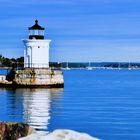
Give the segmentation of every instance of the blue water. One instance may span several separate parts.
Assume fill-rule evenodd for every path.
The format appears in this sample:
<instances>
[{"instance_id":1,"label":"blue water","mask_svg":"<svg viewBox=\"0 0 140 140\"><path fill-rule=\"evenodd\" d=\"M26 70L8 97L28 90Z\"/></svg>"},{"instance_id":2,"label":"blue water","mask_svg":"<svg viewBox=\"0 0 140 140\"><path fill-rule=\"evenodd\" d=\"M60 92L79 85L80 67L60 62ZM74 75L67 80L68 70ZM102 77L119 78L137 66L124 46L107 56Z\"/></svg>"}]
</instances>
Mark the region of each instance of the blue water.
<instances>
[{"instance_id":1,"label":"blue water","mask_svg":"<svg viewBox=\"0 0 140 140\"><path fill-rule=\"evenodd\" d=\"M6 75L10 73L11 69L9 68L0 68L0 75Z\"/></svg>"},{"instance_id":2,"label":"blue water","mask_svg":"<svg viewBox=\"0 0 140 140\"><path fill-rule=\"evenodd\" d=\"M72 129L82 132L86 132L103 140L140 140L140 70L94 70L90 71L86 70L72 70L68 71L64 71L65 83L65 89L18 89L14 90L10 89L0 89L0 121L13 121L24 122L28 123L37 129L45 131L51 131L55 129L61 128Z\"/></svg>"}]
</instances>

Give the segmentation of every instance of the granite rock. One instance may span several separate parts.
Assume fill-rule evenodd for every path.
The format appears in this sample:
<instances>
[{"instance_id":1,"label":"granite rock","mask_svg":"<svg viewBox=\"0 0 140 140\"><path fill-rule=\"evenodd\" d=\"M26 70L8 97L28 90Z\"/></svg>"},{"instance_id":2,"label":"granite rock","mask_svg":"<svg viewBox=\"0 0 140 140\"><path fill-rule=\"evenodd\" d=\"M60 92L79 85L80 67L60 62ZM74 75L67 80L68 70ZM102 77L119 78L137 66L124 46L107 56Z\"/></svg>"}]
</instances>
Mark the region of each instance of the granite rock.
<instances>
[{"instance_id":1,"label":"granite rock","mask_svg":"<svg viewBox=\"0 0 140 140\"><path fill-rule=\"evenodd\" d=\"M72 130L60 129L54 131L51 133L47 134L43 133L45 134L41 133L34 133L30 135L29 135L26 137L18 139L19 140L100 140L96 138L84 133L80 133Z\"/></svg>"},{"instance_id":2,"label":"granite rock","mask_svg":"<svg viewBox=\"0 0 140 140\"><path fill-rule=\"evenodd\" d=\"M0 140L16 140L21 137L24 137L33 133L35 130L28 125L23 123L7 122L0 122Z\"/></svg>"}]
</instances>

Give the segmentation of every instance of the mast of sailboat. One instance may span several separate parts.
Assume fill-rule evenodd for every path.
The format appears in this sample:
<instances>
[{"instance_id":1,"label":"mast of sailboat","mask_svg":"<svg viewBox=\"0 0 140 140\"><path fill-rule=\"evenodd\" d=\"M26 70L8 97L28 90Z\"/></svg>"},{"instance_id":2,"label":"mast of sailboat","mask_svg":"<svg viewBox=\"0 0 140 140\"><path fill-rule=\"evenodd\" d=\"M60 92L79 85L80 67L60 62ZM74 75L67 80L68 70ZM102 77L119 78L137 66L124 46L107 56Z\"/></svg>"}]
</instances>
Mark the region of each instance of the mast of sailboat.
<instances>
[{"instance_id":1,"label":"mast of sailboat","mask_svg":"<svg viewBox=\"0 0 140 140\"><path fill-rule=\"evenodd\" d=\"M121 69L121 65L119 61L118 67L119 71Z\"/></svg>"},{"instance_id":2,"label":"mast of sailboat","mask_svg":"<svg viewBox=\"0 0 140 140\"><path fill-rule=\"evenodd\" d=\"M87 68L88 70L92 70L91 64L90 60Z\"/></svg>"},{"instance_id":3,"label":"mast of sailboat","mask_svg":"<svg viewBox=\"0 0 140 140\"><path fill-rule=\"evenodd\" d=\"M88 67L90 68L91 67L90 60L89 63Z\"/></svg>"},{"instance_id":4,"label":"mast of sailboat","mask_svg":"<svg viewBox=\"0 0 140 140\"><path fill-rule=\"evenodd\" d=\"M66 69L69 70L70 68L69 67L68 60L66 63Z\"/></svg>"}]
</instances>

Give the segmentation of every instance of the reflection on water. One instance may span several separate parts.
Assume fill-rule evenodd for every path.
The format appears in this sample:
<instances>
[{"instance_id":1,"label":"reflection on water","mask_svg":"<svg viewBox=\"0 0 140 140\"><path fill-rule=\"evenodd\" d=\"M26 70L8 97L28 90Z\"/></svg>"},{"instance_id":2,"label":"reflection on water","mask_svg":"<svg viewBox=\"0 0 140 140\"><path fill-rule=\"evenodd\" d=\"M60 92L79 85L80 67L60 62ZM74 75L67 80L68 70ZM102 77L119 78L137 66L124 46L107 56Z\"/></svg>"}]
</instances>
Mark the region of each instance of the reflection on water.
<instances>
[{"instance_id":1,"label":"reflection on water","mask_svg":"<svg viewBox=\"0 0 140 140\"><path fill-rule=\"evenodd\" d=\"M4 93L5 94L0 94L0 98L2 99L0 102L0 111L2 112L0 118L1 121L12 121L25 122L37 129L42 130L47 130L48 124L51 117L51 106L58 105L59 105L59 98L60 100L63 96L63 89L39 89L25 89L21 88L23 89L9 90L1 90L0 93ZM58 103L57 104L53 104L52 100L54 99L58 99Z\"/></svg>"}]
</instances>

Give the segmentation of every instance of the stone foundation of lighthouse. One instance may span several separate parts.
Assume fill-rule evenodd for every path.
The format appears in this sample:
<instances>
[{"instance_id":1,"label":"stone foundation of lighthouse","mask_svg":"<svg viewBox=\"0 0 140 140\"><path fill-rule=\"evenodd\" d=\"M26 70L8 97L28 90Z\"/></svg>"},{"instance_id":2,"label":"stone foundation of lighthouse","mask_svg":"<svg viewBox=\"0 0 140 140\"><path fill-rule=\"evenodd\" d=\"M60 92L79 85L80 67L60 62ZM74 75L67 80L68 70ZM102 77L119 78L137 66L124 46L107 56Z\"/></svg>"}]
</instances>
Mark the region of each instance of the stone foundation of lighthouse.
<instances>
[{"instance_id":1,"label":"stone foundation of lighthouse","mask_svg":"<svg viewBox=\"0 0 140 140\"><path fill-rule=\"evenodd\" d=\"M39 87L48 88L62 88L64 87L64 83L63 72L60 70L53 70L46 68L25 68L21 70L11 70L11 72L2 79L0 79L0 87L7 87L20 88L24 87L35 88L41 88Z\"/></svg>"},{"instance_id":2,"label":"stone foundation of lighthouse","mask_svg":"<svg viewBox=\"0 0 140 140\"><path fill-rule=\"evenodd\" d=\"M17 87L63 87L64 85L63 72L59 70L52 70L44 68L45 69L35 68L37 69L33 68L34 69L28 68L30 69L18 70L14 71L15 75L13 81L13 85Z\"/></svg>"}]
</instances>

